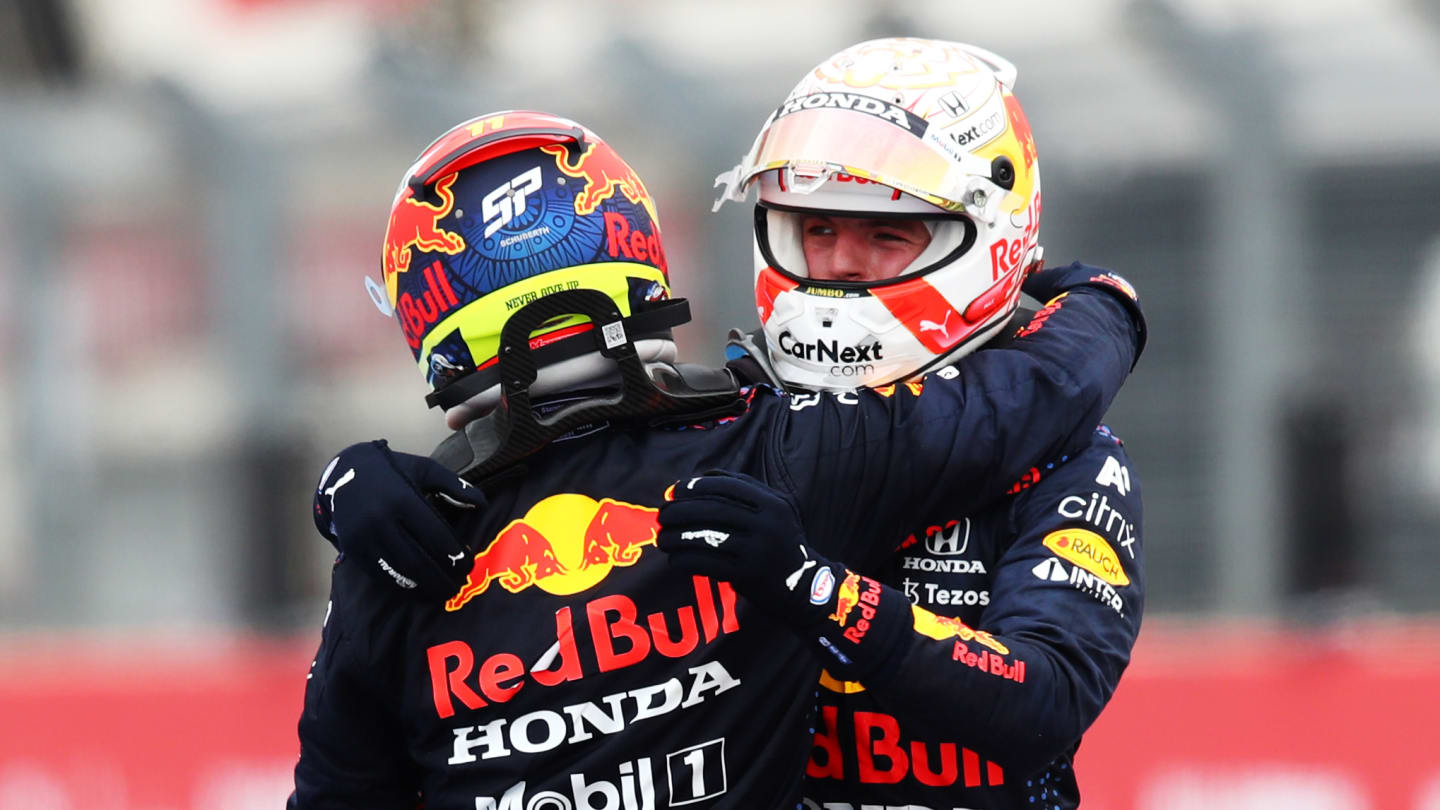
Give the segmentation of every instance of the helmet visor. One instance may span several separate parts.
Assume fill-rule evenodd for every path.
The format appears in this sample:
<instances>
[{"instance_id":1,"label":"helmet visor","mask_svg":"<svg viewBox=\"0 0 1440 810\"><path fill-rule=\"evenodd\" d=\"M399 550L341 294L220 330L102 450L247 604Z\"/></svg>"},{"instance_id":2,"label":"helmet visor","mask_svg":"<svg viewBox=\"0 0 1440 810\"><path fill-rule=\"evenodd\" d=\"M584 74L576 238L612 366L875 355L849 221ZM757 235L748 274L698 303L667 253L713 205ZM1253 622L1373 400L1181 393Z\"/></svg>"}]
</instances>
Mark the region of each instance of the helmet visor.
<instances>
[{"instance_id":1,"label":"helmet visor","mask_svg":"<svg viewBox=\"0 0 1440 810\"><path fill-rule=\"evenodd\" d=\"M950 211L966 210L962 199L967 174L988 175L989 165L969 154L943 154L938 139L926 138L926 122L891 104L888 118L849 109L819 107L783 114L773 120L742 179L745 185L762 172L788 168L795 172L783 180L789 185L793 177L814 177L840 172L881 182ZM906 127L896 123L901 115L908 116Z\"/></svg>"}]
</instances>

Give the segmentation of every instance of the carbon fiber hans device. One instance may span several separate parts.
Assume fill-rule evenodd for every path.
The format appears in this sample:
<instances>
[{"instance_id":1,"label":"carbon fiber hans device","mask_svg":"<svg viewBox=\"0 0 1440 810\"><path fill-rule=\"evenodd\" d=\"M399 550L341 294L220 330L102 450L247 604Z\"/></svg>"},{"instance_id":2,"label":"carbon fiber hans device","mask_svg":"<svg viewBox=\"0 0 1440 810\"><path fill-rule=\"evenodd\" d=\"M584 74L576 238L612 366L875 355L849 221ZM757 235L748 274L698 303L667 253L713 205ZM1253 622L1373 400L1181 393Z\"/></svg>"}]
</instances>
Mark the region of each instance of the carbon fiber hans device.
<instances>
[{"instance_id":1,"label":"carbon fiber hans device","mask_svg":"<svg viewBox=\"0 0 1440 810\"><path fill-rule=\"evenodd\" d=\"M596 290L580 289L551 293L523 307L508 320L502 330L498 363L501 389L499 404L493 412L474 420L439 444L431 456L478 487L495 478L514 474L513 466L564 433L589 423L613 421L642 421L649 424L683 421L702 421L739 413L743 408L736 383L728 371L708 369L688 373L676 367L661 363L654 378L639 358L620 312L611 299ZM536 415L529 389L537 378L538 368L530 346L530 334L541 325L558 317L577 314L587 316L596 327L589 332L597 351L616 362L621 380L617 389L565 405L547 416ZM684 308L683 320L688 320L688 300L676 298L659 306Z\"/></svg>"}]
</instances>

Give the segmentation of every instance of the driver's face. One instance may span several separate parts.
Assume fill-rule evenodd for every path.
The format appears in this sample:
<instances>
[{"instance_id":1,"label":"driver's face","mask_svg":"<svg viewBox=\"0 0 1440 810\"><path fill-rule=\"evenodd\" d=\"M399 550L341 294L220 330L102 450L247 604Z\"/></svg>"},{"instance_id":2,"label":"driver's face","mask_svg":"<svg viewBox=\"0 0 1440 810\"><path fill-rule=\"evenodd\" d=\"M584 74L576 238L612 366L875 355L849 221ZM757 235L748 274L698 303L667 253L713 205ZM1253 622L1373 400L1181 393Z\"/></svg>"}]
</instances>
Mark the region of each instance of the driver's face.
<instances>
[{"instance_id":1,"label":"driver's face","mask_svg":"<svg viewBox=\"0 0 1440 810\"><path fill-rule=\"evenodd\" d=\"M802 244L811 279L836 281L879 281L895 277L915 259L929 244L931 236L925 225L917 220L878 219L853 217L807 215L802 218Z\"/></svg>"}]
</instances>

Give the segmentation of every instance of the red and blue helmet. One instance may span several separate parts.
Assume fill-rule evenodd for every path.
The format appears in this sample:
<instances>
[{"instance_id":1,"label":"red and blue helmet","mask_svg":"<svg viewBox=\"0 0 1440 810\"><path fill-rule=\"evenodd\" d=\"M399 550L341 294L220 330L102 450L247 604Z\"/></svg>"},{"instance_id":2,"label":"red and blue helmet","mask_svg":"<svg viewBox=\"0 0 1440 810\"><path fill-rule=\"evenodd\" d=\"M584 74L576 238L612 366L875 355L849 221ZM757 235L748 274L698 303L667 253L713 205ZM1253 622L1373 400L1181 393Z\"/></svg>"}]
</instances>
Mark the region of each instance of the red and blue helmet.
<instances>
[{"instance_id":1,"label":"red and blue helmet","mask_svg":"<svg viewBox=\"0 0 1440 810\"><path fill-rule=\"evenodd\" d=\"M433 391L427 400L454 413L447 420L455 428L497 399L499 334L510 315L540 297L563 290L588 289L604 292L627 318L670 296L668 270L655 203L638 174L599 136L574 121L542 112L506 111L479 116L451 129L426 148L404 175L393 201L382 253L383 286L371 283L371 295L395 313L407 343ZM564 388L595 369L583 360L594 339L571 340L594 328L587 317L576 315L549 321L531 334L532 351L547 347L554 366L547 385ZM632 336L642 359L672 359L675 351L667 322Z\"/></svg>"}]
</instances>

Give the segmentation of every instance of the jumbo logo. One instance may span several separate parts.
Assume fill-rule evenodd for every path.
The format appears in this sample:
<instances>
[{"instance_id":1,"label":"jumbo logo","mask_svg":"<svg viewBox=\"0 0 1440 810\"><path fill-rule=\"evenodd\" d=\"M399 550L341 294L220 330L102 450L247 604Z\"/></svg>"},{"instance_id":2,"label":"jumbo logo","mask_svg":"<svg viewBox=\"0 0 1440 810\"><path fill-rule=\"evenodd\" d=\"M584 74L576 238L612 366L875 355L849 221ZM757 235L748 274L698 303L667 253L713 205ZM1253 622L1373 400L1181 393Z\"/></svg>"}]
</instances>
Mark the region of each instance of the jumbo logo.
<instances>
[{"instance_id":1,"label":"jumbo logo","mask_svg":"<svg viewBox=\"0 0 1440 810\"><path fill-rule=\"evenodd\" d=\"M614 566L631 566L637 562L645 546L655 545L658 529L658 509L631 504L607 498L597 501L581 494L563 493L547 497L533 506L522 518L510 522L484 549L474 555L472 568L462 589L446 602L446 611L455 611L484 592L496 581L505 590L515 594L533 585L552 595L571 595L591 588L607 577Z\"/></svg>"},{"instance_id":2,"label":"jumbo logo","mask_svg":"<svg viewBox=\"0 0 1440 810\"><path fill-rule=\"evenodd\" d=\"M658 214L653 200L638 175L608 146L591 142L573 164L569 162L570 150L564 145L540 146L541 150L554 156L559 170L570 177L586 179L586 185L575 198L574 208L576 215L589 215L603 201L612 197L617 189L633 203L645 206L654 227L658 228Z\"/></svg>"},{"instance_id":3,"label":"jumbo logo","mask_svg":"<svg viewBox=\"0 0 1440 810\"><path fill-rule=\"evenodd\" d=\"M1117 555L1106 540L1096 533L1082 529L1065 529L1050 533L1043 539L1043 545L1062 558L1094 574L1113 586L1125 586L1130 584L1130 579L1122 567Z\"/></svg>"},{"instance_id":4,"label":"jumbo logo","mask_svg":"<svg viewBox=\"0 0 1440 810\"><path fill-rule=\"evenodd\" d=\"M451 213L455 200L452 188L457 176L453 173L440 180L434 187L441 203L432 204L414 199L409 188L393 208L386 233L382 259L382 272L391 307L396 307L399 274L408 272L412 256L412 249L455 255L466 248L466 242L461 235L438 228L438 221Z\"/></svg>"}]
</instances>

